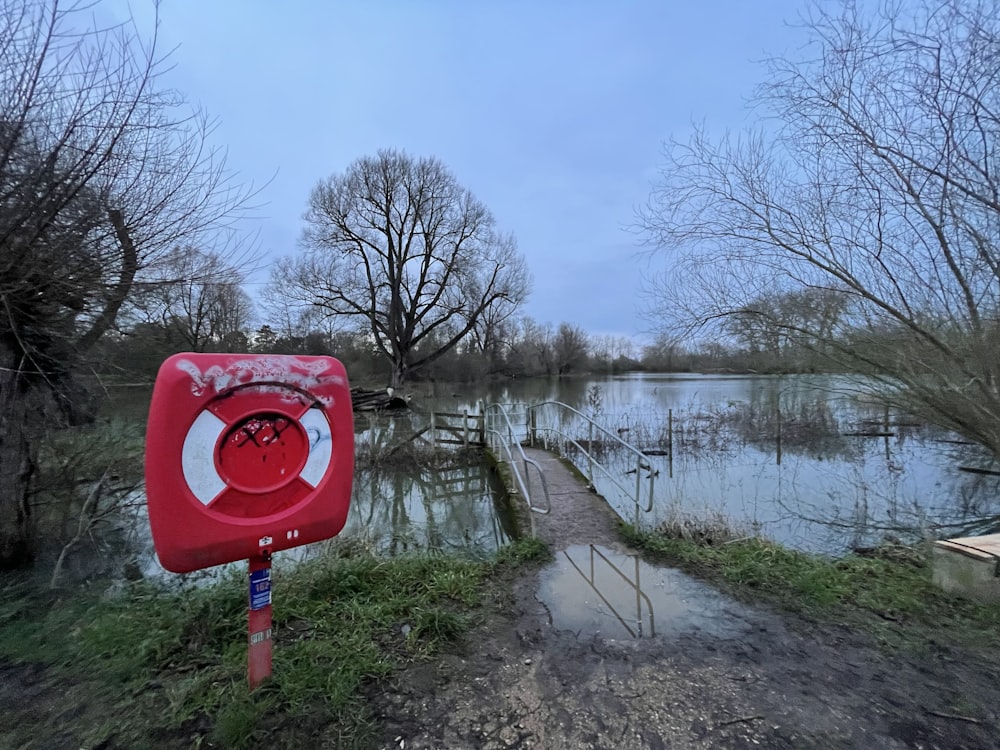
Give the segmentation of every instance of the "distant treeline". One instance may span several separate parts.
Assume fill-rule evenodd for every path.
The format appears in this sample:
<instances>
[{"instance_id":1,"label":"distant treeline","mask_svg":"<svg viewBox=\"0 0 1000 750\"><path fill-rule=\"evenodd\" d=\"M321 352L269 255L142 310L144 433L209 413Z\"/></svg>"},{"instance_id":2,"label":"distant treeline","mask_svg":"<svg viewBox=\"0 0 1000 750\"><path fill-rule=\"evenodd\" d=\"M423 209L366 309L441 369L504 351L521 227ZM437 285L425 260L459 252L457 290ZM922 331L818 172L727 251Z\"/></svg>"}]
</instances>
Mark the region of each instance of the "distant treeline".
<instances>
[{"instance_id":1,"label":"distant treeline","mask_svg":"<svg viewBox=\"0 0 1000 750\"><path fill-rule=\"evenodd\" d=\"M590 335L568 322L555 327L525 318L512 322L508 330L485 346L472 336L414 375L414 379L465 382L486 378L563 377L588 373L616 373L640 371L673 372L806 372L832 369L822 357L806 350L763 352L709 342L691 348L664 340L642 345L627 336ZM162 361L174 353L185 351L218 352L237 352L335 356L345 364L353 382L381 386L389 382L391 365L369 336L363 332L310 330L279 332L267 324L252 332L237 330L195 341L184 333L187 324L181 320L164 323L143 323L105 338L100 342L94 367L102 377L130 381L152 381Z\"/></svg>"}]
</instances>

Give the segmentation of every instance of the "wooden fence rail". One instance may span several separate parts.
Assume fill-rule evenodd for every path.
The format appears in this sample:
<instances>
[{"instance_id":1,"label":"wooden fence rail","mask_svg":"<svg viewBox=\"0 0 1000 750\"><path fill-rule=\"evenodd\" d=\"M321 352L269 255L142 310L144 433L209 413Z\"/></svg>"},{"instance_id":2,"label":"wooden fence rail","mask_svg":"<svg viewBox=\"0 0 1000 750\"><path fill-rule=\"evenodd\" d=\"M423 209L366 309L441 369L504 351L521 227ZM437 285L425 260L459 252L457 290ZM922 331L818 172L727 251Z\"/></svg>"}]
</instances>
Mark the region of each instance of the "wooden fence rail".
<instances>
[{"instance_id":1,"label":"wooden fence rail","mask_svg":"<svg viewBox=\"0 0 1000 750\"><path fill-rule=\"evenodd\" d=\"M428 431L428 439L435 444L448 445L460 445L467 448L471 446L480 447L485 446L485 422L482 414L470 414L466 409L463 413L441 412L431 412L430 417L430 427Z\"/></svg>"}]
</instances>

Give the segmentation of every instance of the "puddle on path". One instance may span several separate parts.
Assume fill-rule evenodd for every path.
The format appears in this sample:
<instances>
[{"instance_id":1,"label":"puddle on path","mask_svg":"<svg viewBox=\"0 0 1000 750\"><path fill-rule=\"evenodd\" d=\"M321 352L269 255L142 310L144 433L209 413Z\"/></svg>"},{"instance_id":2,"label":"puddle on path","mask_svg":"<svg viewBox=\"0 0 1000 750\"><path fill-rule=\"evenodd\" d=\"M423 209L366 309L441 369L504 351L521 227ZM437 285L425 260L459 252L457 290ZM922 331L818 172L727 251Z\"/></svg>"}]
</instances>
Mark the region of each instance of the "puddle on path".
<instances>
[{"instance_id":1,"label":"puddle on path","mask_svg":"<svg viewBox=\"0 0 1000 750\"><path fill-rule=\"evenodd\" d=\"M536 598L547 607L555 629L574 631L583 636L598 635L615 638L666 636L699 631L718 637L735 637L754 627L755 615L749 608L676 569L650 565L635 555L626 555L598 545L577 545L557 553L555 562L541 573L541 582Z\"/></svg>"}]
</instances>

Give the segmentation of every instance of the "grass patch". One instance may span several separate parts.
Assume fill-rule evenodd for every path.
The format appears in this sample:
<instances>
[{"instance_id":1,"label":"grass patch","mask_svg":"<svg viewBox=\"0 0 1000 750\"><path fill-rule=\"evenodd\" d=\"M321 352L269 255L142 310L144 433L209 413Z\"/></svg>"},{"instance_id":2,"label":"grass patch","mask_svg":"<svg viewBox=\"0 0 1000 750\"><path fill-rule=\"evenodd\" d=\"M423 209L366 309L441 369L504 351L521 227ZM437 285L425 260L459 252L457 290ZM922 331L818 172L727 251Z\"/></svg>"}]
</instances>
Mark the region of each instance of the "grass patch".
<instances>
[{"instance_id":1,"label":"grass patch","mask_svg":"<svg viewBox=\"0 0 1000 750\"><path fill-rule=\"evenodd\" d=\"M547 545L536 537L525 536L499 550L496 557L498 563L519 564L533 562L547 562L554 558Z\"/></svg>"},{"instance_id":2,"label":"grass patch","mask_svg":"<svg viewBox=\"0 0 1000 750\"><path fill-rule=\"evenodd\" d=\"M371 724L361 694L362 686L414 660L426 658L467 631L489 596L504 584L502 572L512 565L542 558L548 551L536 540L521 540L488 562L429 555L384 560L366 556L320 559L273 575L274 650L272 679L252 694L246 689L246 578L238 573L213 586L170 591L147 584L133 584L111 597L95 593L57 594L22 585L8 586L0 598L0 663L42 665L54 681L86 682L109 710L109 725L101 731L128 746L187 747L195 736L232 748L257 746L265 737L272 748L313 746L321 736L339 747L366 747Z\"/></svg>"},{"instance_id":3,"label":"grass patch","mask_svg":"<svg viewBox=\"0 0 1000 750\"><path fill-rule=\"evenodd\" d=\"M837 559L795 551L758 537L738 538L717 529L701 534L678 535L670 529L646 532L624 524L621 531L629 544L701 577L722 582L735 594L767 602L821 620L850 623L867 629L888 645L919 646L933 640L975 650L1000 648L1000 633L995 625L1000 619L1000 605L973 601L946 593L933 584L930 567L922 550L898 545L887 545L867 555L850 554Z\"/></svg>"}]
</instances>

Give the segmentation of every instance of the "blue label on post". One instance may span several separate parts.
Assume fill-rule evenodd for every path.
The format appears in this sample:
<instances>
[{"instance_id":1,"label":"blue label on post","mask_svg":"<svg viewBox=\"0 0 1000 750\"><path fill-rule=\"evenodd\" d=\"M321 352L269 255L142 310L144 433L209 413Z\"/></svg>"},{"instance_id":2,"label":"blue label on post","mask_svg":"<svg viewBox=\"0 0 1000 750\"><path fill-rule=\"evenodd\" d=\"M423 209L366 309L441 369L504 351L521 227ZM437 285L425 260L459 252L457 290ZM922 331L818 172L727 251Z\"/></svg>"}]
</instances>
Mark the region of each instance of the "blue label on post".
<instances>
[{"instance_id":1,"label":"blue label on post","mask_svg":"<svg viewBox=\"0 0 1000 750\"><path fill-rule=\"evenodd\" d=\"M251 571L250 576L249 590L250 594L250 602L249 606L251 610L257 610L265 608L271 604L270 569Z\"/></svg>"}]
</instances>

